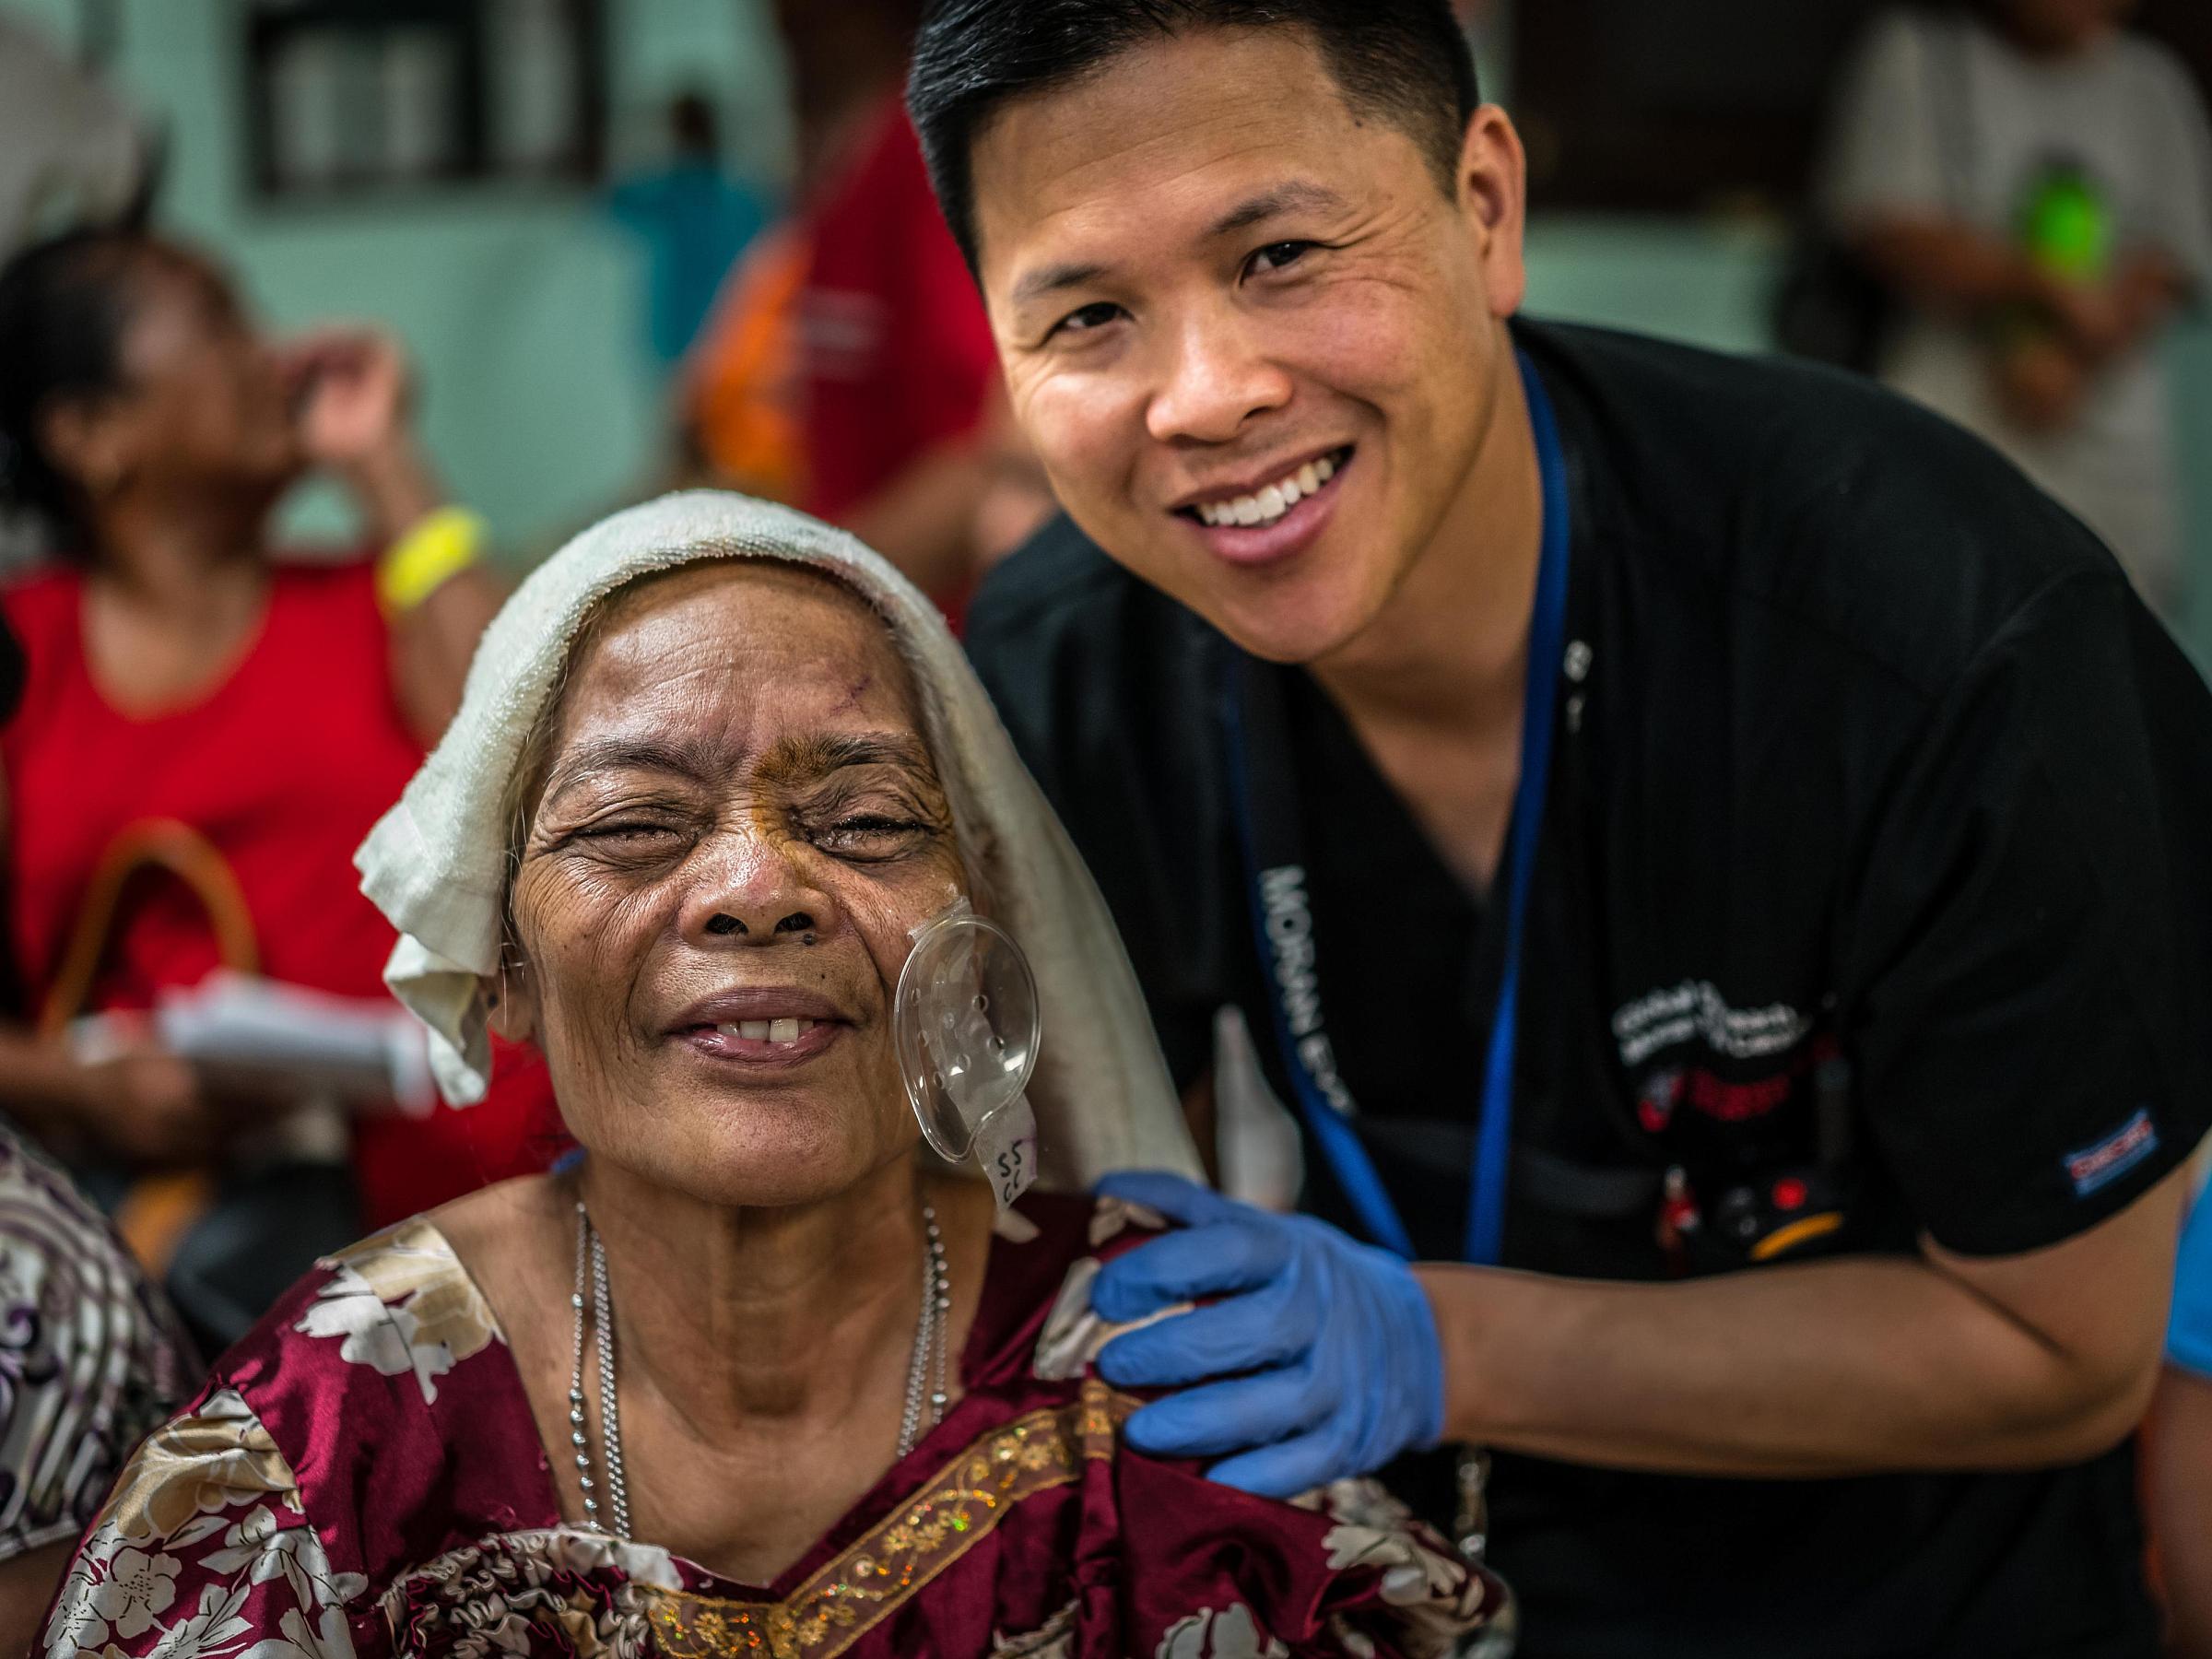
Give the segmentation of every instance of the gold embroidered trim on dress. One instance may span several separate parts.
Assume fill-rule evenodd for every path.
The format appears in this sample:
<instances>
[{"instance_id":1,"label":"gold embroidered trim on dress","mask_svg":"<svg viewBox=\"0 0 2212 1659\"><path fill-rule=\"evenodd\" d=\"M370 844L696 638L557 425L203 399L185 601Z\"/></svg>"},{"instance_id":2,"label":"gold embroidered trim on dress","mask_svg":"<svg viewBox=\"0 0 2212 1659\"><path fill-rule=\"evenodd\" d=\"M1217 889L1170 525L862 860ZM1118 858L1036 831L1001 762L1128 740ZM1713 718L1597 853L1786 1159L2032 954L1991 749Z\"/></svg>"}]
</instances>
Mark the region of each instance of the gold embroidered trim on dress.
<instances>
[{"instance_id":1,"label":"gold embroidered trim on dress","mask_svg":"<svg viewBox=\"0 0 2212 1659\"><path fill-rule=\"evenodd\" d=\"M816 1573L782 1602L747 1601L666 1591L648 1591L648 1616L658 1647L673 1659L833 1659L994 1529L1014 1506L1034 1494L1075 1481L1086 1461L1112 1458L1116 1428L1135 1407L1095 1379L1085 1379L1077 1401L1030 1414L977 1440L925 1485L922 1492Z\"/></svg>"}]
</instances>

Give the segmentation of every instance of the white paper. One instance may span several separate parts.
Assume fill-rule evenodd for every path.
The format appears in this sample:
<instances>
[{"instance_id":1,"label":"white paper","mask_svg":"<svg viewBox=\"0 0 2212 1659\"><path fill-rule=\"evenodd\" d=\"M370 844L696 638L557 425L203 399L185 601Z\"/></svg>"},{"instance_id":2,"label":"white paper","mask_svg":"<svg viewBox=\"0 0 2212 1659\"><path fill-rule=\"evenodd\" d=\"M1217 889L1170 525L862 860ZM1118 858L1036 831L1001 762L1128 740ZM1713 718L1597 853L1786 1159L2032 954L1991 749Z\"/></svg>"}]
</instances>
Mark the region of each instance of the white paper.
<instances>
[{"instance_id":1,"label":"white paper","mask_svg":"<svg viewBox=\"0 0 2212 1659\"><path fill-rule=\"evenodd\" d=\"M71 1045L81 1060L95 1061L121 1051L143 1032L165 1051L205 1065L245 1075L279 1092L341 1100L358 1110L394 1109L408 1116L428 1115L436 1103L422 1030L410 1015L388 1000L343 997L218 969L190 989L165 993L151 1016L95 1015L72 1024Z\"/></svg>"}]
</instances>

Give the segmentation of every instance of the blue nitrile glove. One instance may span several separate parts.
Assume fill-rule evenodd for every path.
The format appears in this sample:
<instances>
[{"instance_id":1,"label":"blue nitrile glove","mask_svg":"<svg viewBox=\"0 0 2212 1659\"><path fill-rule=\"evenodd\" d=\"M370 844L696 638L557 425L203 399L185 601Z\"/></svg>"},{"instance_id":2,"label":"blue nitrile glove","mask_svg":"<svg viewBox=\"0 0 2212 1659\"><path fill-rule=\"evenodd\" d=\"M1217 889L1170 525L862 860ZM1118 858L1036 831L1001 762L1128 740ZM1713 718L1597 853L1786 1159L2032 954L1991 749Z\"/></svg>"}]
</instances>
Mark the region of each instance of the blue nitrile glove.
<instances>
[{"instance_id":1,"label":"blue nitrile glove","mask_svg":"<svg viewBox=\"0 0 2212 1659\"><path fill-rule=\"evenodd\" d=\"M1146 1405L1126 1424L1126 1441L1140 1452L1167 1456L1223 1457L1208 1473L1225 1486L1285 1499L1335 1479L1371 1473L1404 1451L1433 1445L1442 1431L1442 1358L1430 1302L1405 1262L1311 1218L1277 1216L1232 1201L1181 1176L1158 1171L1110 1175L1098 1184L1101 1194L1150 1207L1185 1226L1105 1264L1092 1286L1092 1307L1108 1323L1127 1323L1198 1298L1226 1298L1112 1339L1099 1355L1098 1371L1116 1386L1172 1387L1228 1377Z\"/></svg>"}]
</instances>

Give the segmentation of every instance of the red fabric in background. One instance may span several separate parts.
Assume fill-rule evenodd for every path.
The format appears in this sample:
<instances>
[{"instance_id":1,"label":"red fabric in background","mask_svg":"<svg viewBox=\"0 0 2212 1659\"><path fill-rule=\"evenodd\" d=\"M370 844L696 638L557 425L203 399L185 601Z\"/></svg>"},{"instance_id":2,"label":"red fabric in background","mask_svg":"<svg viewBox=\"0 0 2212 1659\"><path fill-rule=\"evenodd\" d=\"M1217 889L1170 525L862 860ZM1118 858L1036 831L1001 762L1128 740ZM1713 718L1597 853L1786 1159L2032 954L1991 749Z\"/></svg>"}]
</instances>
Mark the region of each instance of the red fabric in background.
<instances>
[{"instance_id":1,"label":"red fabric in background","mask_svg":"<svg viewBox=\"0 0 2212 1659\"><path fill-rule=\"evenodd\" d=\"M933 447L977 429L999 371L983 303L935 202L916 135L894 92L853 165L838 175L803 214L803 230L813 249L798 305L809 512L833 521L861 504Z\"/></svg>"},{"instance_id":2,"label":"red fabric in background","mask_svg":"<svg viewBox=\"0 0 2212 1659\"><path fill-rule=\"evenodd\" d=\"M21 640L29 667L22 706L0 738L0 772L6 776L7 944L36 1015L49 990L93 870L118 833L145 818L176 818L206 835L230 865L254 920L264 974L301 986L359 998L386 995L380 977L395 935L359 888L351 856L371 824L396 798L423 757L395 702L387 629L374 600L371 565L279 566L260 630L228 677L194 703L142 717L113 708L91 678L81 633L82 576L58 570L0 590L0 610ZM428 1120L362 1119L356 1127L355 1159L369 1225L377 1227L508 1175L543 1167L555 1121L542 1062L527 1051L506 1051L489 1100L463 1112L441 1107ZM192 986L218 963L213 936L199 901L179 882L158 875L133 885L90 1008L147 1008L161 988Z\"/></svg>"}]
</instances>

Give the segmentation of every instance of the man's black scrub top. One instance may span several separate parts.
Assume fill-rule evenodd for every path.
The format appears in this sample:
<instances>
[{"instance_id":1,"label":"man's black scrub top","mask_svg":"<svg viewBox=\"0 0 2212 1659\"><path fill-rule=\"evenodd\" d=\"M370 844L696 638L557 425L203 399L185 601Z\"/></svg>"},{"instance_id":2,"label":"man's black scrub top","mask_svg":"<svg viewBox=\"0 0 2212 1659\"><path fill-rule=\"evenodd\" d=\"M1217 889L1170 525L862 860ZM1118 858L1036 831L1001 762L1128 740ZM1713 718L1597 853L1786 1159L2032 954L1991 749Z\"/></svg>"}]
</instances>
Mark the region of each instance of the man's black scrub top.
<instances>
[{"instance_id":1,"label":"man's black scrub top","mask_svg":"<svg viewBox=\"0 0 2212 1659\"><path fill-rule=\"evenodd\" d=\"M1526 931L1505 1263L1559 1275L1643 1280L1735 1267L1661 1242L1661 1172L1678 1168L1700 1203L1839 1164L1820 1125L1845 1122L1846 1225L1809 1249L1908 1253L1923 1232L1954 1253L1999 1255L2053 1244L2115 1214L2184 1159L2206 1126L2212 1071L2212 696L2094 537L1975 439L1869 385L1819 371L1741 360L1606 332L1516 324L1558 410L1572 496L1571 577L1555 755ZM2059 1470L1781 1482L1654 1477L1500 1456L1492 1487L1492 1559L1524 1601L1528 1654L2149 1654L2155 1648L2127 1449ZM1219 718L1232 651L1205 623L1123 571L1063 519L991 576L970 614L971 655L1111 903L1180 1081L1206 1069L1216 1008L1241 1006L1278 1095L1292 1100L1259 962ZM1313 679L1279 668L1306 860L1321 1000L1363 1138L1423 1255L1458 1253L1502 930L1448 870ZM1356 1220L1309 1134L1307 1206L1356 1230Z\"/></svg>"}]
</instances>

